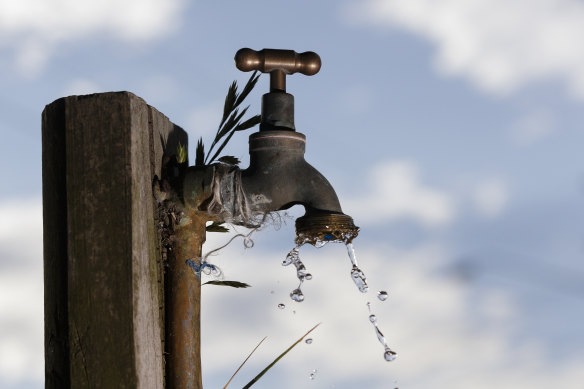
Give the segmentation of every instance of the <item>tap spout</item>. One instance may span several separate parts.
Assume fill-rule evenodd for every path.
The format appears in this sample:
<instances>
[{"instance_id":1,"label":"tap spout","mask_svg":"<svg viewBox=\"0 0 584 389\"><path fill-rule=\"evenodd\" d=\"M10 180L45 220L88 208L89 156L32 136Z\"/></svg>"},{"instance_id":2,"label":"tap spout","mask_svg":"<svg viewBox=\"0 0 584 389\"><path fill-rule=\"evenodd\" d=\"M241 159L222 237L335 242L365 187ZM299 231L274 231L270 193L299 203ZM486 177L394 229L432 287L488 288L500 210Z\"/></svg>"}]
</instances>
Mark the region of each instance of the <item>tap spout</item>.
<instances>
[{"instance_id":1,"label":"tap spout","mask_svg":"<svg viewBox=\"0 0 584 389\"><path fill-rule=\"evenodd\" d=\"M249 140L250 152L250 166L241 172L241 182L246 198L249 210L253 213L264 213L287 209L294 205L299 204L303 205L308 213L328 212L342 214L342 210L337 195L328 180L304 159L306 137L302 134L294 131L280 130L262 131L251 135Z\"/></svg>"}]
</instances>

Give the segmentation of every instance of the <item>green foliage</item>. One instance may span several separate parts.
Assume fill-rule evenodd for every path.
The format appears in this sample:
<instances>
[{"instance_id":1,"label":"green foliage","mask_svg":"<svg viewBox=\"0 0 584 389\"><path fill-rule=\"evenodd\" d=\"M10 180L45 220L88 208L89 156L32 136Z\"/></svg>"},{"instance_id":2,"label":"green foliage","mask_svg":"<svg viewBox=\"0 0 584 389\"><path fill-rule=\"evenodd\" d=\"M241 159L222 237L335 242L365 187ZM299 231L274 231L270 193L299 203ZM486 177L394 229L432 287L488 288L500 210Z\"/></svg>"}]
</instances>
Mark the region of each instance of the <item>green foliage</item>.
<instances>
[{"instance_id":1,"label":"green foliage","mask_svg":"<svg viewBox=\"0 0 584 389\"><path fill-rule=\"evenodd\" d=\"M186 146L184 146L179 142L178 146L177 147L177 152L176 157L177 161L179 164L186 163L187 161L187 150Z\"/></svg>"},{"instance_id":2,"label":"green foliage","mask_svg":"<svg viewBox=\"0 0 584 389\"><path fill-rule=\"evenodd\" d=\"M261 115L256 115L242 122L242 119L250 106L246 107L240 111L239 107L257 83L259 76L256 71L252 75L244 87L241 93L238 93L237 81L234 81L229 88L225 99L223 115L214 139L208 151L203 164L210 164L214 162L227 144L235 132L246 130L260 123L261 119ZM217 145L219 145L217 149L213 154L211 153Z\"/></svg>"},{"instance_id":3,"label":"green foliage","mask_svg":"<svg viewBox=\"0 0 584 389\"><path fill-rule=\"evenodd\" d=\"M251 287L251 285L244 283L236 281L209 281L202 284L203 285L208 285L206 284L212 285L227 286L235 288L246 288Z\"/></svg>"},{"instance_id":4,"label":"green foliage","mask_svg":"<svg viewBox=\"0 0 584 389\"><path fill-rule=\"evenodd\" d=\"M268 371L281 359L299 343L309 334L321 324L318 323L287 349L282 353L271 363L255 377L245 386L241 389L248 389L254 384Z\"/></svg>"}]
</instances>

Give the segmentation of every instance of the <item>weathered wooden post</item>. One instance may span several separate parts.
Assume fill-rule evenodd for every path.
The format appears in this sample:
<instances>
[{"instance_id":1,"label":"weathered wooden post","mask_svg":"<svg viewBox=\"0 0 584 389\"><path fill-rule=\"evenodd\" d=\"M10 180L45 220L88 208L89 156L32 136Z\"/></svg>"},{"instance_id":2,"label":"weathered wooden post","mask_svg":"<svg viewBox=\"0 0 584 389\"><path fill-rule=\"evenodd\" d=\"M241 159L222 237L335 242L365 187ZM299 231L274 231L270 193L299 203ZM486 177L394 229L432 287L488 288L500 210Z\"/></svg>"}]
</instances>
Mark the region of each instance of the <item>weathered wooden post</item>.
<instances>
[{"instance_id":1,"label":"weathered wooden post","mask_svg":"<svg viewBox=\"0 0 584 389\"><path fill-rule=\"evenodd\" d=\"M47 106L42 115L45 315L45 344L46 388L161 388L165 387L164 368L164 281L155 203L152 192L153 178L161 176L163 155L174 155L179 143L187 144L186 133L138 97L128 92L118 92L61 98ZM200 388L200 363L190 367L196 376L193 388ZM191 323L198 338L198 309ZM200 284L196 284L192 293L200 293ZM193 301L198 304L201 298L198 294ZM194 353L200 359L198 348Z\"/></svg>"}]
</instances>

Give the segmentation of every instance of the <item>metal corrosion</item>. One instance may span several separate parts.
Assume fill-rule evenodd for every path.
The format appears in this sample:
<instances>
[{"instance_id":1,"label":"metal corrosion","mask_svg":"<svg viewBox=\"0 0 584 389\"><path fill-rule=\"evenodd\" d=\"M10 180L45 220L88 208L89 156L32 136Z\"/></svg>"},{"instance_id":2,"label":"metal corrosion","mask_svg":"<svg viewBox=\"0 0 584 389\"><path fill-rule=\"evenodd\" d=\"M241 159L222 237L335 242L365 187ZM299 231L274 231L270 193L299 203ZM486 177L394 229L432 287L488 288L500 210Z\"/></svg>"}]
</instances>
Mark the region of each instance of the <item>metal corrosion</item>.
<instances>
[{"instance_id":1,"label":"metal corrosion","mask_svg":"<svg viewBox=\"0 0 584 389\"><path fill-rule=\"evenodd\" d=\"M167 389L202 389L202 381L200 347L201 342L200 327L201 286L200 280L186 264L186 260L192 260L199 264L202 252L202 245L205 240L205 231L206 219L202 213L188 208L175 229L175 236L174 255L170 255L168 259L166 312L167 350L166 361Z\"/></svg>"}]
</instances>

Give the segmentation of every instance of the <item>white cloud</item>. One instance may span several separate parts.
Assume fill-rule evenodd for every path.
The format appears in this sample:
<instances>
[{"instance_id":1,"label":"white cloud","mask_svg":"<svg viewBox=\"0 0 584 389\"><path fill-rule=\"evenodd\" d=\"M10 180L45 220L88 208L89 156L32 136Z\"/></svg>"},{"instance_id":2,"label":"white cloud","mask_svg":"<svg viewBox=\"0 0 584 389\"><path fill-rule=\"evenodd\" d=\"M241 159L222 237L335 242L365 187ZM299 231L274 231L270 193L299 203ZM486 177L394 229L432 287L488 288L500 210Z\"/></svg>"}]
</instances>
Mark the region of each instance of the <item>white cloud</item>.
<instances>
[{"instance_id":1,"label":"white cloud","mask_svg":"<svg viewBox=\"0 0 584 389\"><path fill-rule=\"evenodd\" d=\"M0 382L16 383L20 381L31 380L41 383L44 377L43 348L43 280L42 257L42 207L40 198L25 200L9 200L3 199L0 203Z\"/></svg>"},{"instance_id":2,"label":"white cloud","mask_svg":"<svg viewBox=\"0 0 584 389\"><path fill-rule=\"evenodd\" d=\"M447 224L453 220L455 211L453 199L447 193L425 186L421 181L418 169L413 163L404 161L390 161L378 165L374 167L368 179L369 185L361 191L358 197L347 197L343 198L344 209L355 218L365 223L372 223L402 219L412 219L427 226L438 226Z\"/></svg>"},{"instance_id":3,"label":"white cloud","mask_svg":"<svg viewBox=\"0 0 584 389\"><path fill-rule=\"evenodd\" d=\"M503 180L496 178L491 179L486 179L478 184L475 189L473 198L476 209L481 215L487 218L496 218L503 212L509 201L509 191L507 186Z\"/></svg>"},{"instance_id":4,"label":"white cloud","mask_svg":"<svg viewBox=\"0 0 584 389\"><path fill-rule=\"evenodd\" d=\"M386 27L391 26L410 31L433 42L437 46L436 64L438 69L448 74L462 75L484 90L498 94L511 92L529 83L544 80L562 79L571 91L584 99L584 52L581 48L581 39L584 34L584 3L577 0L449 0L442 1L426 0L369 0L355 3L347 10L346 17L353 21Z\"/></svg>"},{"instance_id":5,"label":"white cloud","mask_svg":"<svg viewBox=\"0 0 584 389\"><path fill-rule=\"evenodd\" d=\"M126 42L146 42L166 35L174 31L179 26L180 16L185 0L104 0L100 1L86 0L0 0L0 46L7 46L16 51L15 64L24 75L32 77L37 75L43 68L55 47L59 43L84 39L90 36L107 35Z\"/></svg>"}]
</instances>

